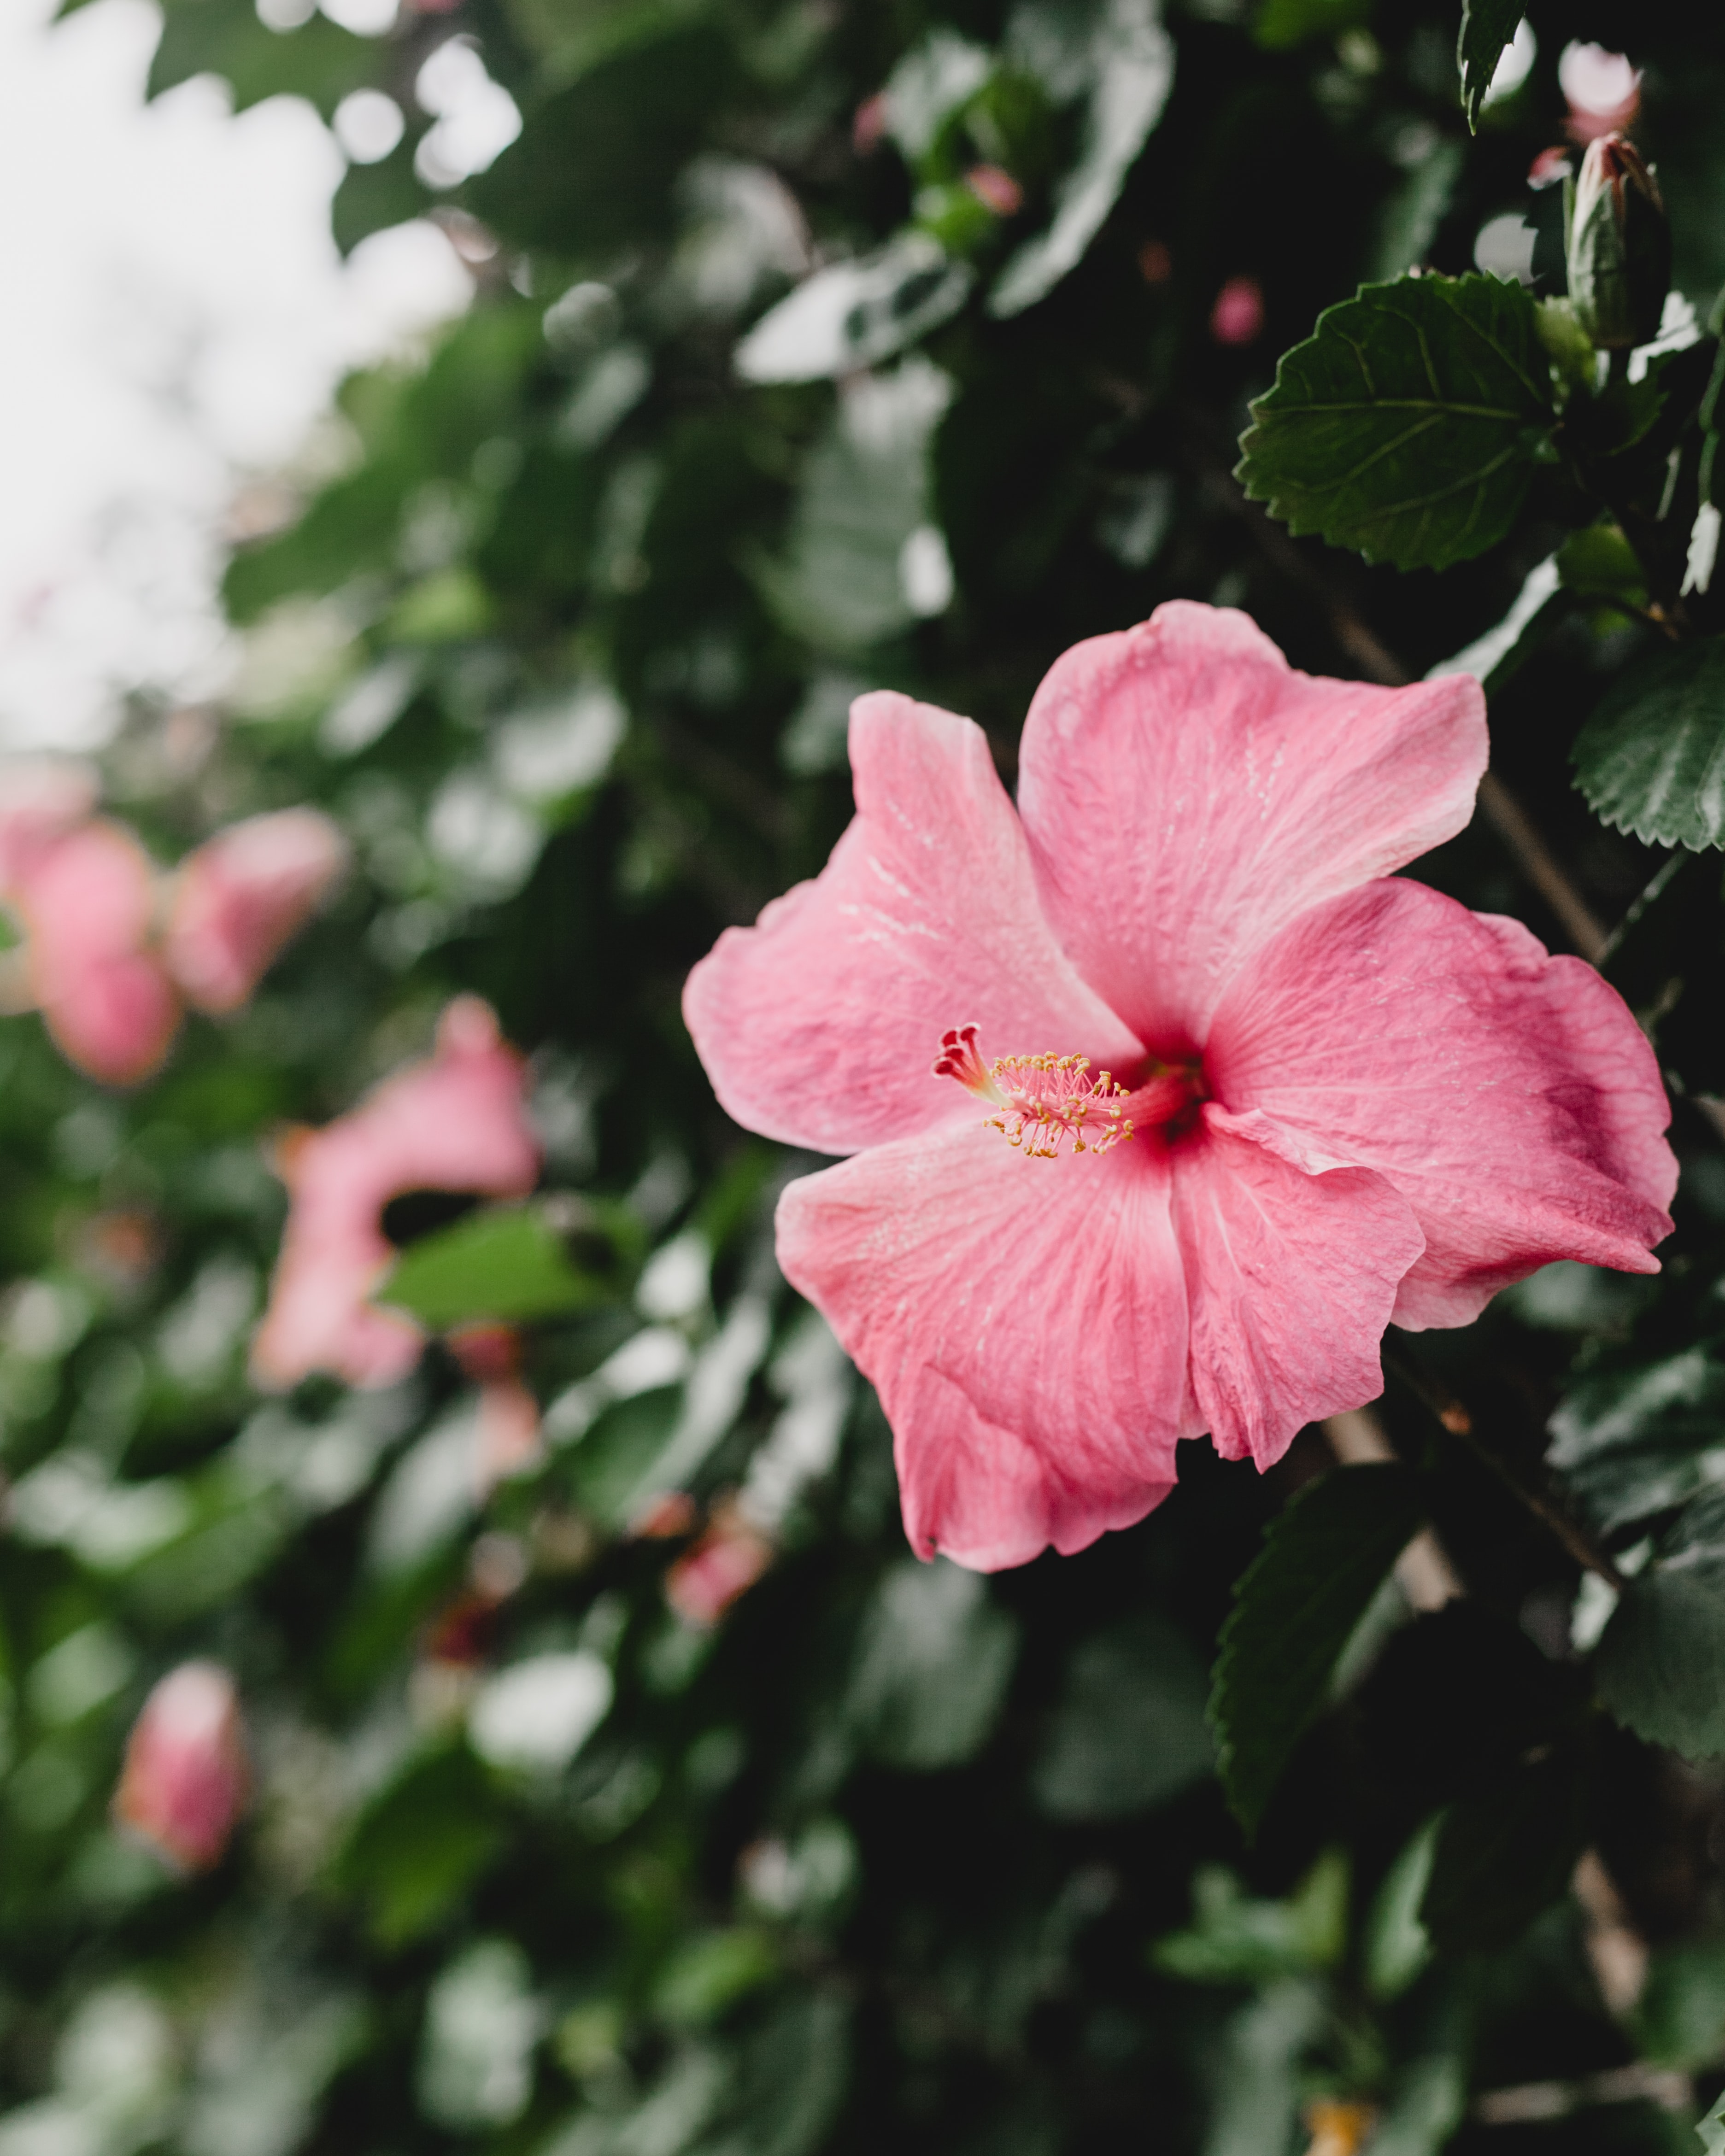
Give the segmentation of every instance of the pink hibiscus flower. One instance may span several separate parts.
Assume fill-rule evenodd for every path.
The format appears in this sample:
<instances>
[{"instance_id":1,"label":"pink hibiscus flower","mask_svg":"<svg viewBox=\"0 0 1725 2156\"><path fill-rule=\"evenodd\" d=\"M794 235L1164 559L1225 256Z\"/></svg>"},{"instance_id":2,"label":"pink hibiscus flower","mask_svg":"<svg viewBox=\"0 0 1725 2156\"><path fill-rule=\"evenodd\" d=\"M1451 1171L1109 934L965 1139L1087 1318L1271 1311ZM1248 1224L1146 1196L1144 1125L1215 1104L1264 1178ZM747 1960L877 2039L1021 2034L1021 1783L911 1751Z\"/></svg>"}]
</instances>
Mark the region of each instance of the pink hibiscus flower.
<instances>
[{"instance_id":1,"label":"pink hibiscus flower","mask_svg":"<svg viewBox=\"0 0 1725 2156\"><path fill-rule=\"evenodd\" d=\"M523 1059L501 1040L493 1011L476 997L459 997L449 1005L439 1021L434 1055L384 1081L352 1112L316 1131L296 1130L278 1148L277 1166L292 1200L266 1313L252 1346L253 1374L264 1386L289 1387L314 1371L326 1371L356 1385L375 1387L395 1382L415 1365L424 1345L424 1328L404 1312L378 1307L367 1300L397 1254L382 1231L382 1215L389 1200L417 1188L517 1198L531 1192L537 1178L541 1150L525 1116Z\"/></svg>"},{"instance_id":2,"label":"pink hibiscus flower","mask_svg":"<svg viewBox=\"0 0 1725 2156\"><path fill-rule=\"evenodd\" d=\"M18 918L24 939L3 986L7 1009L39 1009L54 1042L74 1065L111 1085L136 1085L161 1067L181 1023L184 1003L213 1014L238 1009L339 874L346 858L345 841L329 818L305 808L259 816L229 827L187 857L172 883L162 876L136 838L121 824L91 814L97 788L87 766L44 762L0 769L0 901Z\"/></svg>"},{"instance_id":3,"label":"pink hibiscus flower","mask_svg":"<svg viewBox=\"0 0 1725 2156\"><path fill-rule=\"evenodd\" d=\"M1390 873L1466 824L1488 748L1480 688L1464 676L1392 690L1301 675L1244 615L1176 602L1135 629L1085 643L1060 659L1034 697L1023 736L1016 814L974 724L887 691L858 700L850 735L858 814L820 877L769 905L752 930L728 930L686 984L685 1016L722 1105L753 1131L851 1159L790 1184L777 1214L779 1260L875 1385L891 1426L911 1545L985 1570L1077 1548L1143 1516L1174 1483L1177 1441L1208 1432L1223 1455L1274 1462L1304 1424L1378 1394L1383 1329L1466 1323L1499 1288L1558 1257L1651 1272L1676 1178L1656 1060L1616 993L1579 960L1549 957L1527 931Z\"/></svg>"}]
</instances>

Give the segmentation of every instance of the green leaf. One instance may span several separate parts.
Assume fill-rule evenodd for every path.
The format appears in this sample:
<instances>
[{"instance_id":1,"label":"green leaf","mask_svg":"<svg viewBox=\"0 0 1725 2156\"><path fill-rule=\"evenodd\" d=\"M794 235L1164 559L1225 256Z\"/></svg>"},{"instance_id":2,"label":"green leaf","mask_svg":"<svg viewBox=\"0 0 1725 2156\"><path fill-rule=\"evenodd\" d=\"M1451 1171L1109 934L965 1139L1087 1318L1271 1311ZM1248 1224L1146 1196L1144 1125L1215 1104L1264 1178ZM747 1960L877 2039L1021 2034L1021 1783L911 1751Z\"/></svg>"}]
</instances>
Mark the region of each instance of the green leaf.
<instances>
[{"instance_id":1,"label":"green leaf","mask_svg":"<svg viewBox=\"0 0 1725 2156\"><path fill-rule=\"evenodd\" d=\"M938 241L925 231L906 230L865 257L821 267L762 316L735 350L732 366L742 380L758 383L814 381L877 365L911 345L957 313L969 295L975 274L968 264L950 259Z\"/></svg>"},{"instance_id":2,"label":"green leaf","mask_svg":"<svg viewBox=\"0 0 1725 2156\"><path fill-rule=\"evenodd\" d=\"M1542 1912L1562 1897L1588 1839L1584 1783L1573 1756L1560 1752L1517 1766L1450 1807L1440 1826L1429 1880L1420 1903L1420 1922L1441 1953L1501 1948L1512 1944Z\"/></svg>"},{"instance_id":3,"label":"green leaf","mask_svg":"<svg viewBox=\"0 0 1725 2156\"><path fill-rule=\"evenodd\" d=\"M981 1748L993 1727L1016 1659L1019 1630L1014 1618L990 1599L983 1577L938 1558L929 1566L910 1559L884 1574L863 1625L848 1698L849 1716L870 1755L889 1766L927 1771L961 1764Z\"/></svg>"},{"instance_id":4,"label":"green leaf","mask_svg":"<svg viewBox=\"0 0 1725 2156\"><path fill-rule=\"evenodd\" d=\"M908 629L942 597L938 571L945 558L929 516L929 444L952 393L950 380L925 359L913 355L891 373L868 377L843 398L828 433L807 459L784 562L760 563L756 574L773 612L785 627L821 650L847 655ZM919 591L906 572L906 550L920 531L935 552L933 588Z\"/></svg>"},{"instance_id":5,"label":"green leaf","mask_svg":"<svg viewBox=\"0 0 1725 2156\"><path fill-rule=\"evenodd\" d=\"M1503 50L1512 40L1523 11L1522 0L1465 0L1457 48L1457 64L1461 76L1461 99L1471 129L1476 129L1480 111Z\"/></svg>"},{"instance_id":6,"label":"green leaf","mask_svg":"<svg viewBox=\"0 0 1725 2156\"><path fill-rule=\"evenodd\" d=\"M1645 572L1617 524L1607 521L1574 532L1556 553L1556 564L1563 588L1586 598L1618 599L1631 608L1646 604Z\"/></svg>"},{"instance_id":7,"label":"green leaf","mask_svg":"<svg viewBox=\"0 0 1725 2156\"><path fill-rule=\"evenodd\" d=\"M1680 844L1694 850L1725 845L1725 639L1712 638L1660 650L1627 673L1603 698L1579 737L1574 752L1578 785L1600 819L1651 844Z\"/></svg>"},{"instance_id":8,"label":"green leaf","mask_svg":"<svg viewBox=\"0 0 1725 2156\"><path fill-rule=\"evenodd\" d=\"M519 1206L481 1212L412 1244L375 1292L377 1299L405 1309L434 1331L474 1319L518 1323L557 1316L590 1305L603 1294L596 1283L571 1266L562 1239L536 1207Z\"/></svg>"},{"instance_id":9,"label":"green leaf","mask_svg":"<svg viewBox=\"0 0 1725 2156\"><path fill-rule=\"evenodd\" d=\"M1085 1641L1073 1655L1032 1776L1032 1791L1043 1810L1059 1819L1088 1820L1124 1817L1163 1801L1214 1771L1214 1748L1204 1716L1205 1682L1203 1669L1186 1640L1167 1621L1147 1611Z\"/></svg>"},{"instance_id":10,"label":"green leaf","mask_svg":"<svg viewBox=\"0 0 1725 2156\"><path fill-rule=\"evenodd\" d=\"M1481 553L1506 536L1515 522L1554 417L1548 362L1539 339L1533 303L1519 286L1471 275L1409 277L1371 286L1321 314L1313 336L1283 356L1272 390L1255 403L1237 474L1246 491L1299 536L1316 533L1375 562L1441 568Z\"/></svg>"},{"instance_id":11,"label":"green leaf","mask_svg":"<svg viewBox=\"0 0 1725 2156\"><path fill-rule=\"evenodd\" d=\"M1249 1833L1255 1830L1266 1804L1301 1734L1322 1706L1338 1659L1391 1567L1421 1522L1416 1478L1398 1464L1384 1464L1337 1469L1300 1491L1266 1532L1264 1548L1235 1586L1235 1606L1224 1626L1209 1712L1219 1747L1222 1780L1230 1805Z\"/></svg>"},{"instance_id":12,"label":"green leaf","mask_svg":"<svg viewBox=\"0 0 1725 2156\"><path fill-rule=\"evenodd\" d=\"M1260 46L1270 50L1290 49L1320 37L1332 38L1369 19L1372 0L1265 0L1253 24L1253 37Z\"/></svg>"},{"instance_id":13,"label":"green leaf","mask_svg":"<svg viewBox=\"0 0 1725 2156\"><path fill-rule=\"evenodd\" d=\"M1575 1386L1551 1419L1548 1460L1594 1527L1605 1534L1675 1507L1725 1480L1725 1449L1721 1443L1722 1416L1725 1416L1725 1369L1707 1345L1697 1345L1671 1357L1592 1373Z\"/></svg>"},{"instance_id":14,"label":"green leaf","mask_svg":"<svg viewBox=\"0 0 1725 2156\"><path fill-rule=\"evenodd\" d=\"M1635 2038L1640 2052L1657 2065L1702 2070L1725 2052L1725 1941L1717 1938L1685 1941L1660 1948L1651 1957L1645 1986L1635 2015Z\"/></svg>"},{"instance_id":15,"label":"green leaf","mask_svg":"<svg viewBox=\"0 0 1725 2156\"><path fill-rule=\"evenodd\" d=\"M989 314L1008 319L1040 301L1078 264L1112 210L1129 173L1162 114L1174 79L1174 48L1150 0L1092 0L1089 7L1022 8L1015 28L1027 62L1039 44L1048 48L1034 69L1047 85L1067 74L1089 74L1091 86L1080 157L1055 187L1055 213L1048 228L1019 249L1004 266L988 295Z\"/></svg>"},{"instance_id":16,"label":"green leaf","mask_svg":"<svg viewBox=\"0 0 1725 2156\"><path fill-rule=\"evenodd\" d=\"M1725 970L1725 896L1717 856L1677 850L1668 857L1614 932L1600 962L1601 971L1651 1033L1666 1070L1676 1074L1689 1093L1725 1094L1725 1000L1718 991Z\"/></svg>"},{"instance_id":17,"label":"green leaf","mask_svg":"<svg viewBox=\"0 0 1725 2156\"><path fill-rule=\"evenodd\" d=\"M1594 1670L1599 1697L1615 1717L1642 1738L1694 1759L1725 1755L1725 1492L1709 1491L1686 1507L1656 1559L1627 1585L1601 1640Z\"/></svg>"},{"instance_id":18,"label":"green leaf","mask_svg":"<svg viewBox=\"0 0 1725 2156\"><path fill-rule=\"evenodd\" d=\"M1192 1983L1265 1985L1286 1977L1309 1974L1336 1967L1347 1948L1350 1876L1347 1856L1333 1848L1321 1856L1287 1899L1276 1902L1248 1898L1235 1875L1221 1866L1200 1866L1194 1876L1193 1920L1189 1928L1153 1942L1147 1955L1153 1967Z\"/></svg>"},{"instance_id":19,"label":"green leaf","mask_svg":"<svg viewBox=\"0 0 1725 2156\"><path fill-rule=\"evenodd\" d=\"M1725 2093L1722 2093L1708 2112L1698 2123L1696 2131L1702 2144L1704 2156L1725 2156Z\"/></svg>"}]
</instances>

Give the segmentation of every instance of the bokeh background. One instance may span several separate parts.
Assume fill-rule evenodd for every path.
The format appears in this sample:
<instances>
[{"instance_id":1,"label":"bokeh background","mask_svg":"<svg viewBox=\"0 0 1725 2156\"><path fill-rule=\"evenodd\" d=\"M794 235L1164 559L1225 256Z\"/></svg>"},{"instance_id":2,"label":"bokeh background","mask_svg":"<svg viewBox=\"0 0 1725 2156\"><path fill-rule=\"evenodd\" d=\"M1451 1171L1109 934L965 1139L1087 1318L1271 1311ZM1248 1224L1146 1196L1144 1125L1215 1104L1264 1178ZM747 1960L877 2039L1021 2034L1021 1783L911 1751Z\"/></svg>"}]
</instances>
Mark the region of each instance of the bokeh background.
<instances>
[{"instance_id":1,"label":"bokeh background","mask_svg":"<svg viewBox=\"0 0 1725 2156\"><path fill-rule=\"evenodd\" d=\"M1574 1713L1577 1567L1393 1368L1384 1422L1427 1480L1469 1598L1421 1620L1387 1589L1253 1845L1222 1804L1204 1708L1217 1632L1265 1525L1329 1456L1314 1432L1267 1478L1188 1445L1178 1493L1139 1528L992 1579L909 1557L879 1407L773 1262L773 1199L806 1162L738 1132L715 1106L678 1016L681 978L719 931L819 866L850 812L844 716L860 688L894 685L978 719L1009 780L1028 696L1059 651L1178 595L1244 607L1313 671L1358 672L1362 626L1416 677L1492 628L1550 541L1539 530L1444 576L1375 570L1267 524L1230 477L1246 404L1327 303L1417 264L1533 280L1553 198L1526 184L1537 153L1627 98L1671 205L1680 294L1704 316L1725 274L1725 38L1669 0L1536 3L1471 137L1455 97L1455 0L95 0L0 8L0 178L8 272L0 337L0 749L81 752L163 867L236 819L311 803L341 826L351 870L242 1011L188 1021L159 1076L119 1091L71 1069L33 1014L0 1018L0 1640L7 1702L0 1809L0 2156L390 2156L471 2148L540 2156L1045 2156L1133 2148L1281 2156L1373 2151L1688 2150L1725 2051L1720 1777L1589 1722L1590 1824L1623 1903L1564 1896L1579 1846L1560 1805L1520 1821L1435 1940L1416 1918L1437 1813L1532 1754ZM327 1122L431 1047L439 1012L460 993L485 998L521 1052L542 1182L524 1209L410 1189L383 1216L432 1338L400 1383L260 1389L247 1364L284 1224L283 1132ZM1613 1351L1644 1310L1642 1285L1560 1266L1421 1350L1503 1456L1535 1475L1566 1373ZM1656 859L1587 816L1564 764L1574 716L1640 631L1582 606L1493 704L1494 758L1602 919L1620 916ZM193 1658L232 1674L249 1767L232 1837L179 1862L111 1812L128 1734L153 1684ZM1566 929L1491 829L1470 830L1421 874L1563 946ZM1678 1276L1710 1294L1725 1217L1717 1137L1681 1102ZM501 1453L487 1414L506 1382L531 1394L528 1434Z\"/></svg>"}]
</instances>

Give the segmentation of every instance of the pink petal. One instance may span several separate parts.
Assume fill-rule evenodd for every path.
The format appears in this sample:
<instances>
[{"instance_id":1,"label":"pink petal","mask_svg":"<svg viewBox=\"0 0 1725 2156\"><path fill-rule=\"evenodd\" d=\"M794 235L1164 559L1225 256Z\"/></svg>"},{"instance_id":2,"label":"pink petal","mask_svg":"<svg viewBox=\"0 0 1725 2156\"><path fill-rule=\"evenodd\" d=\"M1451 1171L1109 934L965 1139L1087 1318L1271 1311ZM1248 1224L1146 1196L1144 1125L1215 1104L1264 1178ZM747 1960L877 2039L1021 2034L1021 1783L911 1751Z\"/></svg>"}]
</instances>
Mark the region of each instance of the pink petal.
<instances>
[{"instance_id":1,"label":"pink petal","mask_svg":"<svg viewBox=\"0 0 1725 2156\"><path fill-rule=\"evenodd\" d=\"M1102 1157L1029 1159L977 1118L880 1147L788 1186L778 1204L778 1252L787 1277L817 1306L879 1394L895 1435L909 1533L916 1549L985 1568L1025 1561L1048 1542L1067 1552L1144 1516L1173 1483L1186 1363L1186 1293L1169 1219L1167 1152L1153 1133Z\"/></svg>"},{"instance_id":2,"label":"pink petal","mask_svg":"<svg viewBox=\"0 0 1725 2156\"><path fill-rule=\"evenodd\" d=\"M1204 1109L1199 1126L1173 1146L1175 1225L1185 1264L1191 1322L1190 1375L1194 1394L1217 1450L1226 1458L1252 1457L1262 1469L1280 1458L1304 1424L1374 1399L1384 1389L1378 1350L1402 1276L1420 1255L1424 1241L1409 1207L1385 1178L1353 1168L1310 1174L1268 1150L1212 1102Z\"/></svg>"},{"instance_id":3,"label":"pink petal","mask_svg":"<svg viewBox=\"0 0 1725 2156\"><path fill-rule=\"evenodd\" d=\"M382 1211L392 1198L419 1188L504 1197L526 1195L537 1179L540 1148L524 1114L522 1059L501 1040L494 1014L479 999L464 996L449 1005L439 1024L436 1055L384 1081L357 1109L318 1132L298 1134L279 1165L293 1199L267 1312L253 1345L253 1373L264 1384L289 1386L314 1370L326 1370L356 1385L388 1384L413 1367L424 1342L420 1327L403 1312L373 1307L367 1299L396 1255L381 1229Z\"/></svg>"},{"instance_id":4,"label":"pink petal","mask_svg":"<svg viewBox=\"0 0 1725 2156\"><path fill-rule=\"evenodd\" d=\"M338 829L329 818L311 808L300 808L252 818L224 829L187 857L179 872L163 946L168 969L190 1002L203 1010L217 1013L235 1010L246 1001L282 947L308 916L344 865L347 848Z\"/></svg>"},{"instance_id":5,"label":"pink petal","mask_svg":"<svg viewBox=\"0 0 1725 2156\"><path fill-rule=\"evenodd\" d=\"M1468 1322L1499 1288L1555 1259L1569 1258L1642 1273L1658 1270L1648 1250L1667 1233L1676 1167L1662 1135L1670 1115L1653 1054L1615 992L1579 959L1551 957L1519 924L1470 911L1416 882L1394 878L1330 902L1297 921L1245 969L1217 1013L1206 1065L1213 1093L1233 1111L1259 1111L1281 1127L1283 1148L1315 1165L1343 1159L1382 1173L1410 1204L1427 1245L1400 1288L1395 1321L1415 1327Z\"/></svg>"},{"instance_id":6,"label":"pink petal","mask_svg":"<svg viewBox=\"0 0 1725 2156\"><path fill-rule=\"evenodd\" d=\"M95 819L36 847L14 894L14 903L26 934L28 983L52 1035L69 1060L93 1076L115 1085L135 1084L160 1067L180 1022L180 1004L158 962L146 948L152 925L156 886L154 868L139 843L118 824Z\"/></svg>"},{"instance_id":7,"label":"pink petal","mask_svg":"<svg viewBox=\"0 0 1725 2156\"><path fill-rule=\"evenodd\" d=\"M894 1408L895 1453L906 1535L916 1555L928 1560L938 1553L973 1570L989 1572L1028 1563L1050 1545L1065 1556L1083 1550L1106 1532L1131 1526L1156 1507L1174 1486L1171 1461L1165 1478L1128 1476L1105 1491L1064 1477L1038 1445L982 1416L958 1387L931 1368Z\"/></svg>"},{"instance_id":8,"label":"pink petal","mask_svg":"<svg viewBox=\"0 0 1725 2156\"><path fill-rule=\"evenodd\" d=\"M18 759L0 763L0 901L12 898L46 846L90 816L99 789L94 771L85 763L58 759Z\"/></svg>"},{"instance_id":9,"label":"pink petal","mask_svg":"<svg viewBox=\"0 0 1725 2156\"><path fill-rule=\"evenodd\" d=\"M1241 613L1173 601L1138 628L1081 643L1055 662L1034 700L1023 737L1019 800L1045 905L1061 942L1086 979L1152 1048L1202 1045L1216 1004L1240 963L1306 908L1403 865L1466 825L1487 753L1483 699L1476 682L1461 675L1397 690L1310 677L1291 670L1278 649Z\"/></svg>"},{"instance_id":10,"label":"pink petal","mask_svg":"<svg viewBox=\"0 0 1725 2156\"><path fill-rule=\"evenodd\" d=\"M1017 1053L1084 1054L1117 1070L1142 1056L1139 1043L1081 981L1058 948L1040 910L1022 831L976 725L894 693L880 691L857 700L850 732L857 813L821 875L768 905L752 930L729 930L691 975L683 998L686 1023L721 1104L746 1128L820 1151L845 1152L932 1127L967 1105L952 1082L931 1075L943 1031L976 1021L988 1058Z\"/></svg>"}]
</instances>

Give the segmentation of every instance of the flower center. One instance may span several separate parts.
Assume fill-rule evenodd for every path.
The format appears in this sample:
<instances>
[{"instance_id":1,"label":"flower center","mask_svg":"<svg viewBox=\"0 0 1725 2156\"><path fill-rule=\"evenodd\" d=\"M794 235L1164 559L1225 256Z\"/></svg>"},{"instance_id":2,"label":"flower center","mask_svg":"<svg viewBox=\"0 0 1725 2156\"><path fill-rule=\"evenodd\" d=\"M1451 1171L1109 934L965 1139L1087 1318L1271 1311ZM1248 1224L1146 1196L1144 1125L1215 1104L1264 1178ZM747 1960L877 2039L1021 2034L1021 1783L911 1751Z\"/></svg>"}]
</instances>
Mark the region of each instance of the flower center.
<instances>
[{"instance_id":1,"label":"flower center","mask_svg":"<svg viewBox=\"0 0 1725 2156\"><path fill-rule=\"evenodd\" d=\"M986 1121L1031 1158L1056 1158L1069 1142L1072 1152L1106 1152L1141 1127L1169 1122L1203 1095L1197 1064L1149 1064L1136 1091L1117 1082L1106 1070L1092 1078L1087 1057L1045 1053L1013 1055L985 1064L977 1045L978 1027L971 1024L943 1034L941 1054L932 1066L935 1075L952 1078L999 1111Z\"/></svg>"},{"instance_id":2,"label":"flower center","mask_svg":"<svg viewBox=\"0 0 1725 2156\"><path fill-rule=\"evenodd\" d=\"M1134 1088L1120 1083L1106 1070L1092 1078L1089 1058L1045 1053L1012 1055L986 1064L977 1045L978 1029L973 1023L943 1034L933 1074L953 1079L999 1111L986 1121L1030 1158L1056 1158L1069 1142L1072 1152L1106 1152L1140 1130L1178 1123L1205 1096L1199 1060L1147 1060Z\"/></svg>"}]
</instances>

